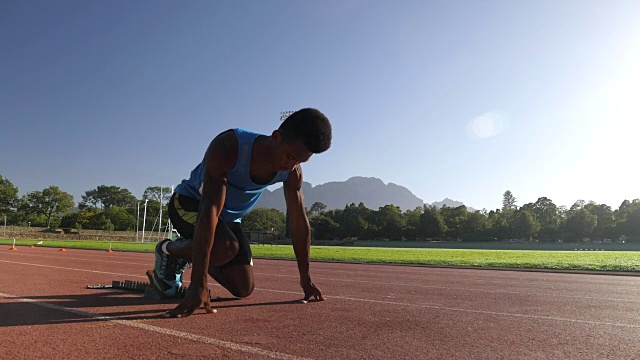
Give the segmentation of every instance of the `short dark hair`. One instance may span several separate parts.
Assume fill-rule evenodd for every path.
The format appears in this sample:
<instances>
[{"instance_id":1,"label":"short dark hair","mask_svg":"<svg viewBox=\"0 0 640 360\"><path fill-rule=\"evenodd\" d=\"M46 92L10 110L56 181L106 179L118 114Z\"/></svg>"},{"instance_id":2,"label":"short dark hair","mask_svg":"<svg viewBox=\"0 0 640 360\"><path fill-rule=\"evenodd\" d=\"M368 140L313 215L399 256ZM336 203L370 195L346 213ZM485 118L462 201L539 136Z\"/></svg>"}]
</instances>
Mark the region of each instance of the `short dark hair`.
<instances>
[{"instance_id":1,"label":"short dark hair","mask_svg":"<svg viewBox=\"0 0 640 360\"><path fill-rule=\"evenodd\" d=\"M312 108L304 108L293 113L285 119L278 129L281 133L284 141L291 141L300 140L311 153L321 153L327 150L331 146L332 130L329 120L323 113L316 109Z\"/></svg>"}]
</instances>

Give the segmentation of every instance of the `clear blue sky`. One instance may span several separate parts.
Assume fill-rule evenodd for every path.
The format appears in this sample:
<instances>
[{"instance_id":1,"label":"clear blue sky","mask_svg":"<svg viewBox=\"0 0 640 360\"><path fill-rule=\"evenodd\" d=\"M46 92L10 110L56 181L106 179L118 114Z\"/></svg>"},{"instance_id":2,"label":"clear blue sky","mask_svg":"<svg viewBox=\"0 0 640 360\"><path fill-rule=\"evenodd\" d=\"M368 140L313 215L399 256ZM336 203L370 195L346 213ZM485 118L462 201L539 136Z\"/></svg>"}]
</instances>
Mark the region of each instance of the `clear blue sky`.
<instances>
[{"instance_id":1,"label":"clear blue sky","mask_svg":"<svg viewBox=\"0 0 640 360\"><path fill-rule=\"evenodd\" d=\"M0 174L20 188L20 196L55 184L79 201L82 194L102 184L127 188L139 198L147 186L175 186L200 161L209 142L218 132L238 126L267 134L279 126L279 112L312 106L326 113L334 125L333 147L304 165L305 180L314 185L366 175L404 186L428 203L448 197L480 210L500 208L503 192L511 190L521 206L545 195L559 205L571 206L579 198L618 207L622 200L639 198L638 135L640 116L640 2L636 0L480 1L373 1L369 0L291 1L4 1L0 4Z\"/></svg>"}]
</instances>

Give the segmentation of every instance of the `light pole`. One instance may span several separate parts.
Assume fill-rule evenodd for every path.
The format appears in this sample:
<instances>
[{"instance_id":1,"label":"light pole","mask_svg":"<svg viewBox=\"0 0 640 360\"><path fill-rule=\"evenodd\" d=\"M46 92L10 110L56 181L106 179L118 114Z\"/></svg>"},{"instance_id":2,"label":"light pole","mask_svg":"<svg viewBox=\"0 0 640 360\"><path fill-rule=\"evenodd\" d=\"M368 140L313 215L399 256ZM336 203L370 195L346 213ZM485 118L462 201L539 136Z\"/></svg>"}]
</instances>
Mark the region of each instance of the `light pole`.
<instances>
[{"instance_id":1,"label":"light pole","mask_svg":"<svg viewBox=\"0 0 640 360\"><path fill-rule=\"evenodd\" d=\"M136 241L140 240L139 239L139 206L140 202L137 202L136 219Z\"/></svg>"},{"instance_id":2,"label":"light pole","mask_svg":"<svg viewBox=\"0 0 640 360\"><path fill-rule=\"evenodd\" d=\"M3 237L6 237L6 215L3 214L4 218L4 224Z\"/></svg>"},{"instance_id":3,"label":"light pole","mask_svg":"<svg viewBox=\"0 0 640 360\"><path fill-rule=\"evenodd\" d=\"M160 188L160 201L159 222L158 235L158 239L159 241L161 237L162 223L162 209L163 205L162 196L162 185Z\"/></svg>"},{"instance_id":4,"label":"light pole","mask_svg":"<svg viewBox=\"0 0 640 360\"><path fill-rule=\"evenodd\" d=\"M145 199L144 208L143 222L142 237L142 242L144 242L145 232L146 221L146 217L147 205L148 199Z\"/></svg>"},{"instance_id":5,"label":"light pole","mask_svg":"<svg viewBox=\"0 0 640 360\"><path fill-rule=\"evenodd\" d=\"M28 225L29 229L30 227L31 222L29 220Z\"/></svg>"},{"instance_id":6,"label":"light pole","mask_svg":"<svg viewBox=\"0 0 640 360\"><path fill-rule=\"evenodd\" d=\"M169 239L173 240L173 227L172 223L170 219L168 219L169 229L168 234L169 232ZM174 191L174 187L172 184L171 189L171 193L172 195ZM168 200L171 201L171 200L172 199Z\"/></svg>"}]
</instances>

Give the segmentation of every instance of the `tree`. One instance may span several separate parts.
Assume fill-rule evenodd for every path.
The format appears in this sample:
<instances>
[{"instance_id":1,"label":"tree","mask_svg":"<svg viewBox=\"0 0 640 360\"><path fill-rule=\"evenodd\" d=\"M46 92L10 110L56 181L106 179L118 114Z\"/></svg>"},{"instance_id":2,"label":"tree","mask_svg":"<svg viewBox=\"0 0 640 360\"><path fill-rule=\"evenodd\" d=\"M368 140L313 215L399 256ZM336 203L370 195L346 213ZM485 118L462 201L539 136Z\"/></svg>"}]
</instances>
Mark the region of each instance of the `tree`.
<instances>
[{"instance_id":1,"label":"tree","mask_svg":"<svg viewBox=\"0 0 640 360\"><path fill-rule=\"evenodd\" d=\"M635 209L640 206L640 199L634 199L633 201L625 200L624 200L616 211L616 220L619 222L625 221L627 219L628 215L635 211Z\"/></svg>"},{"instance_id":2,"label":"tree","mask_svg":"<svg viewBox=\"0 0 640 360\"><path fill-rule=\"evenodd\" d=\"M326 215L322 213L321 215L315 216L310 219L310 224L312 229L313 239L331 240L336 239L340 230L340 225Z\"/></svg>"},{"instance_id":3,"label":"tree","mask_svg":"<svg viewBox=\"0 0 640 360\"><path fill-rule=\"evenodd\" d=\"M114 230L122 231L133 230L135 224L135 220L134 216L129 213L127 209L117 206L113 206L108 209L104 211L105 217L110 221L113 226Z\"/></svg>"},{"instance_id":4,"label":"tree","mask_svg":"<svg viewBox=\"0 0 640 360\"><path fill-rule=\"evenodd\" d=\"M490 224L489 236L494 237L500 239L507 239L513 237L513 231L512 227L508 224L508 216L499 209L495 211L490 211L488 215L488 219Z\"/></svg>"},{"instance_id":5,"label":"tree","mask_svg":"<svg viewBox=\"0 0 640 360\"><path fill-rule=\"evenodd\" d=\"M625 200L617 211L618 213L618 224L616 228L617 235L631 237L636 240L640 240L640 199L636 199L631 202Z\"/></svg>"},{"instance_id":6,"label":"tree","mask_svg":"<svg viewBox=\"0 0 640 360\"><path fill-rule=\"evenodd\" d=\"M509 189L503 194L503 199L502 204L503 202L502 211L504 212L510 210L514 210L518 207L514 204L516 204L517 200Z\"/></svg>"},{"instance_id":7,"label":"tree","mask_svg":"<svg viewBox=\"0 0 640 360\"><path fill-rule=\"evenodd\" d=\"M443 237L447 231L446 225L441 215L438 210L435 206L430 206L424 205L423 209L423 213L420 219L420 230L421 234L427 238L434 239L439 239Z\"/></svg>"},{"instance_id":8,"label":"tree","mask_svg":"<svg viewBox=\"0 0 640 360\"><path fill-rule=\"evenodd\" d=\"M618 209L619 213L622 215L623 215L628 212L631 208L631 204L632 204L630 201L625 199L620 205ZM620 219L623 220L624 220L624 216L621 216Z\"/></svg>"},{"instance_id":9,"label":"tree","mask_svg":"<svg viewBox=\"0 0 640 360\"><path fill-rule=\"evenodd\" d=\"M369 226L368 220L366 220L370 211L361 201L357 207L354 203L344 207L346 208L340 212L334 212L334 214L338 214L337 219L340 224L340 238L358 238L362 236Z\"/></svg>"},{"instance_id":10,"label":"tree","mask_svg":"<svg viewBox=\"0 0 640 360\"><path fill-rule=\"evenodd\" d=\"M415 240L421 236L420 231L420 220L423 213L423 208L419 206L412 210L408 210L403 213L404 220L405 226L403 230L403 237L411 240Z\"/></svg>"},{"instance_id":11,"label":"tree","mask_svg":"<svg viewBox=\"0 0 640 360\"><path fill-rule=\"evenodd\" d=\"M453 207L443 206L439 211L445 223L448 230L446 235L451 238L462 238L462 228L463 224L466 220L469 214L466 206L462 205L454 208Z\"/></svg>"},{"instance_id":12,"label":"tree","mask_svg":"<svg viewBox=\"0 0 640 360\"><path fill-rule=\"evenodd\" d=\"M96 209L88 209L75 213L70 213L62 217L60 227L66 228L83 229L89 229L89 223L92 217L100 211Z\"/></svg>"},{"instance_id":13,"label":"tree","mask_svg":"<svg viewBox=\"0 0 640 360\"><path fill-rule=\"evenodd\" d=\"M155 200L163 204L166 204L172 196L171 188L167 187L153 186L146 188L143 194L143 199Z\"/></svg>"},{"instance_id":14,"label":"tree","mask_svg":"<svg viewBox=\"0 0 640 360\"><path fill-rule=\"evenodd\" d=\"M462 224L462 233L465 239L474 239L479 240L485 238L490 227L490 223L487 217L479 211L475 212L471 213L470 212Z\"/></svg>"},{"instance_id":15,"label":"tree","mask_svg":"<svg viewBox=\"0 0 640 360\"><path fill-rule=\"evenodd\" d=\"M513 231L515 235L519 238L523 238L529 240L533 237L536 236L540 228L540 225L531 211L526 209L520 209L515 213L513 221Z\"/></svg>"},{"instance_id":16,"label":"tree","mask_svg":"<svg viewBox=\"0 0 640 360\"><path fill-rule=\"evenodd\" d=\"M14 207L15 211L10 211L7 217L7 223L22 226L27 226L31 212L29 205L27 201L27 195L20 197L14 202Z\"/></svg>"},{"instance_id":17,"label":"tree","mask_svg":"<svg viewBox=\"0 0 640 360\"><path fill-rule=\"evenodd\" d=\"M541 197L532 205L532 211L540 225L539 236L543 238L553 238L558 236L561 218L558 208L553 202L553 201L545 197Z\"/></svg>"},{"instance_id":18,"label":"tree","mask_svg":"<svg viewBox=\"0 0 640 360\"><path fill-rule=\"evenodd\" d=\"M314 202L311 207L310 210L310 212L317 215L324 211L325 210L327 206L321 202Z\"/></svg>"},{"instance_id":19,"label":"tree","mask_svg":"<svg viewBox=\"0 0 640 360\"><path fill-rule=\"evenodd\" d=\"M566 223L566 228L569 233L573 235L576 240L587 238L591 236L595 227L597 223L597 216L589 214L589 212L583 208L579 209L574 211L570 211Z\"/></svg>"},{"instance_id":20,"label":"tree","mask_svg":"<svg viewBox=\"0 0 640 360\"><path fill-rule=\"evenodd\" d=\"M82 196L82 201L79 205L80 209L85 209L89 207L99 208L102 210L107 209L112 206L129 207L133 206L135 204L136 200L135 196L127 189L122 189L116 186L112 186L100 185L95 189L87 191Z\"/></svg>"},{"instance_id":21,"label":"tree","mask_svg":"<svg viewBox=\"0 0 640 360\"><path fill-rule=\"evenodd\" d=\"M18 188L13 185L9 180L4 178L0 174L0 214L6 214L14 209L18 200Z\"/></svg>"},{"instance_id":22,"label":"tree","mask_svg":"<svg viewBox=\"0 0 640 360\"><path fill-rule=\"evenodd\" d=\"M597 204L594 202L589 202L588 204L584 205L584 209L590 214L596 216L596 225L593 231L593 236L600 238L609 238L615 236L615 224L614 213L612 209L608 206L604 204Z\"/></svg>"},{"instance_id":23,"label":"tree","mask_svg":"<svg viewBox=\"0 0 640 360\"><path fill-rule=\"evenodd\" d=\"M578 200L570 207L569 211L575 211L581 209L585 206L586 202L583 200Z\"/></svg>"},{"instance_id":24,"label":"tree","mask_svg":"<svg viewBox=\"0 0 640 360\"><path fill-rule=\"evenodd\" d=\"M380 207L377 213L377 219L376 223L379 227L381 236L393 240L400 240L402 237L402 231L405 224L400 207L391 204Z\"/></svg>"},{"instance_id":25,"label":"tree","mask_svg":"<svg viewBox=\"0 0 640 360\"><path fill-rule=\"evenodd\" d=\"M622 225L621 223L621 229L626 236L633 237L637 241L640 237L640 207L637 207L629 213L626 219Z\"/></svg>"},{"instance_id":26,"label":"tree","mask_svg":"<svg viewBox=\"0 0 640 360\"><path fill-rule=\"evenodd\" d=\"M27 194L27 201L31 213L38 215L43 215L46 219L46 226L50 228L53 215L68 213L74 206L73 196L61 190L56 186L51 186L41 191L34 191Z\"/></svg>"},{"instance_id":27,"label":"tree","mask_svg":"<svg viewBox=\"0 0 640 360\"><path fill-rule=\"evenodd\" d=\"M266 208L255 208L242 218L243 227L248 231L271 231L272 229L277 233L284 234L286 217L282 211L276 209Z\"/></svg>"},{"instance_id":28,"label":"tree","mask_svg":"<svg viewBox=\"0 0 640 360\"><path fill-rule=\"evenodd\" d=\"M104 230L109 231L114 230L114 226L104 212L100 212L95 214L91 217L86 225L88 229Z\"/></svg>"}]
</instances>

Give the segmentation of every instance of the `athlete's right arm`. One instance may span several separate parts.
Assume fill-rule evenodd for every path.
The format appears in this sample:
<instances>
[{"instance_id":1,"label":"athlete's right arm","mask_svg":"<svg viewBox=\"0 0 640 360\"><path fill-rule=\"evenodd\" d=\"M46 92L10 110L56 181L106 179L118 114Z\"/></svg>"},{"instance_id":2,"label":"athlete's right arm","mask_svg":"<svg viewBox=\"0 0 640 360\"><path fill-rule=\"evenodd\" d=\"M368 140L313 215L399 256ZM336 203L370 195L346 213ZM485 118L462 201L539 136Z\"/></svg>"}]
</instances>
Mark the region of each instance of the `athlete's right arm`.
<instances>
[{"instance_id":1,"label":"athlete's right arm","mask_svg":"<svg viewBox=\"0 0 640 360\"><path fill-rule=\"evenodd\" d=\"M198 218L195 227L193 246L191 282L184 300L174 309L168 312L165 316L172 317L183 317L188 316L203 305L208 313L212 312L210 305L210 299L207 284L207 270L209 266L211 252L215 240L214 236L219 217L225 202L228 171L234 167L237 160L238 153L237 138L233 131L228 131L221 134L212 141L207 150L204 161L203 185Z\"/></svg>"}]
</instances>

